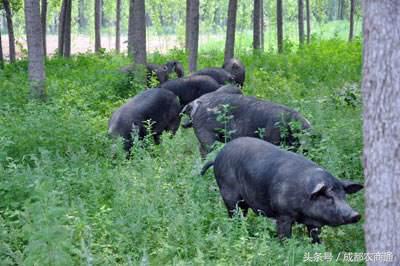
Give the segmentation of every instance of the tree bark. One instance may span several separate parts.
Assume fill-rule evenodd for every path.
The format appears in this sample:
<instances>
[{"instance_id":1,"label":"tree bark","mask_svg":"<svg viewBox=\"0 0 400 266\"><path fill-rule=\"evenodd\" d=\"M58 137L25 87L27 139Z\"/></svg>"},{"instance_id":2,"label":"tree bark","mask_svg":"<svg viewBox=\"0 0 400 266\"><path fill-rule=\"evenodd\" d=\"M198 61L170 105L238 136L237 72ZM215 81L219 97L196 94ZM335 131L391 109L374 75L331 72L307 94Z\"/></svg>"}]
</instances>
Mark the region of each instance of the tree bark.
<instances>
[{"instance_id":1,"label":"tree bark","mask_svg":"<svg viewBox=\"0 0 400 266\"><path fill-rule=\"evenodd\" d=\"M70 57L71 53L71 20L72 4L72 0L66 0L64 27L64 48L63 55L66 57Z\"/></svg>"},{"instance_id":2,"label":"tree bark","mask_svg":"<svg viewBox=\"0 0 400 266\"><path fill-rule=\"evenodd\" d=\"M197 67L198 46L199 34L199 0L189 0L189 6L188 11L189 11L187 31L188 41L189 65L189 71L191 72L196 71Z\"/></svg>"},{"instance_id":3,"label":"tree bark","mask_svg":"<svg viewBox=\"0 0 400 266\"><path fill-rule=\"evenodd\" d=\"M190 10L191 0L186 0L186 21L185 28L186 26L185 33L185 49L186 53L189 53L189 48L190 26Z\"/></svg>"},{"instance_id":4,"label":"tree bark","mask_svg":"<svg viewBox=\"0 0 400 266\"><path fill-rule=\"evenodd\" d=\"M261 0L254 0L253 13L253 47L254 51L260 50L261 46L261 26L262 28L261 21L262 10L261 7Z\"/></svg>"},{"instance_id":5,"label":"tree bark","mask_svg":"<svg viewBox=\"0 0 400 266\"><path fill-rule=\"evenodd\" d=\"M3 51L1 33L1 19L0 21L0 68L3 69L4 67L4 60Z\"/></svg>"},{"instance_id":6,"label":"tree bark","mask_svg":"<svg viewBox=\"0 0 400 266\"><path fill-rule=\"evenodd\" d=\"M146 32L145 9L145 0L134 0L132 8L133 8L132 18L130 27L132 28L132 33L131 31L132 36L133 46L133 54L134 62L137 64L146 65Z\"/></svg>"},{"instance_id":7,"label":"tree bark","mask_svg":"<svg viewBox=\"0 0 400 266\"><path fill-rule=\"evenodd\" d=\"M261 28L261 48L260 48L263 52L264 48L264 32L265 28L264 23L264 1L262 0L260 0L260 5L261 11L260 9L261 22L260 20Z\"/></svg>"},{"instance_id":8,"label":"tree bark","mask_svg":"<svg viewBox=\"0 0 400 266\"><path fill-rule=\"evenodd\" d=\"M306 17L307 33L307 43L310 43L311 31L311 23L310 8L310 4L309 0L306 0Z\"/></svg>"},{"instance_id":9,"label":"tree bark","mask_svg":"<svg viewBox=\"0 0 400 266\"><path fill-rule=\"evenodd\" d=\"M47 0L41 0L41 20L42 30L43 48L45 58L47 54L47 46L46 42L47 38L46 39L47 27Z\"/></svg>"},{"instance_id":10,"label":"tree bark","mask_svg":"<svg viewBox=\"0 0 400 266\"><path fill-rule=\"evenodd\" d=\"M120 29L121 11L121 0L116 0L116 40L115 38L116 44L116 52L119 53L120 51Z\"/></svg>"},{"instance_id":11,"label":"tree bark","mask_svg":"<svg viewBox=\"0 0 400 266\"><path fill-rule=\"evenodd\" d=\"M41 21L39 1L37 0L25 0L25 11L26 31L27 35L28 55L29 62L28 63L28 71L30 83L30 92L31 98L43 100L46 98L45 87L45 76L44 63L43 46Z\"/></svg>"},{"instance_id":12,"label":"tree bark","mask_svg":"<svg viewBox=\"0 0 400 266\"><path fill-rule=\"evenodd\" d=\"M383 252L392 252L393 260L390 264L382 261L367 264L371 265L400 265L400 236L398 224L400 220L400 122L398 115L400 111L399 103L400 95L400 20L399 16L400 10L400 3L396 0L363 0L363 34L364 38L363 59L363 79L362 84L363 106L364 163L364 173L366 180L366 189L365 193L366 205L365 240L368 253Z\"/></svg>"},{"instance_id":13,"label":"tree bark","mask_svg":"<svg viewBox=\"0 0 400 266\"><path fill-rule=\"evenodd\" d=\"M86 29L86 25L85 10L85 4L84 0L79 0L78 20L79 28L79 29L81 32Z\"/></svg>"},{"instance_id":14,"label":"tree bark","mask_svg":"<svg viewBox=\"0 0 400 266\"><path fill-rule=\"evenodd\" d=\"M95 12L94 16L95 20L95 51L96 53L100 51L101 47L101 18L102 14L101 5L101 0L95 0L95 9L94 7Z\"/></svg>"},{"instance_id":15,"label":"tree bark","mask_svg":"<svg viewBox=\"0 0 400 266\"><path fill-rule=\"evenodd\" d=\"M227 29L226 35L225 50L224 62L226 62L230 59L234 57L235 36L236 24L237 4L237 0L229 0L228 12Z\"/></svg>"},{"instance_id":16,"label":"tree bark","mask_svg":"<svg viewBox=\"0 0 400 266\"><path fill-rule=\"evenodd\" d=\"M350 23L349 38L349 42L351 42L353 38L354 30L354 20L355 4L355 0L351 0L350 7Z\"/></svg>"},{"instance_id":17,"label":"tree bark","mask_svg":"<svg viewBox=\"0 0 400 266\"><path fill-rule=\"evenodd\" d=\"M283 52L283 13L282 0L277 0L277 40L278 52L281 53Z\"/></svg>"},{"instance_id":18,"label":"tree bark","mask_svg":"<svg viewBox=\"0 0 400 266\"><path fill-rule=\"evenodd\" d=\"M302 45L304 44L304 4L303 0L298 0L298 22L299 40L299 44Z\"/></svg>"},{"instance_id":19,"label":"tree bark","mask_svg":"<svg viewBox=\"0 0 400 266\"><path fill-rule=\"evenodd\" d=\"M13 26L12 13L10 4L9 0L3 0L3 4L6 15L7 25L8 36L9 42L9 52L10 62L15 62L16 60L15 40L14 30Z\"/></svg>"},{"instance_id":20,"label":"tree bark","mask_svg":"<svg viewBox=\"0 0 400 266\"><path fill-rule=\"evenodd\" d=\"M58 52L59 56L64 56L64 31L65 23L66 5L68 0L63 0L61 5L61 9L59 17L58 30Z\"/></svg>"},{"instance_id":21,"label":"tree bark","mask_svg":"<svg viewBox=\"0 0 400 266\"><path fill-rule=\"evenodd\" d=\"M134 3L133 5L134 0L129 0L129 8L128 27L128 55L132 56L133 58L133 46L134 42L133 25L134 6Z\"/></svg>"}]
</instances>

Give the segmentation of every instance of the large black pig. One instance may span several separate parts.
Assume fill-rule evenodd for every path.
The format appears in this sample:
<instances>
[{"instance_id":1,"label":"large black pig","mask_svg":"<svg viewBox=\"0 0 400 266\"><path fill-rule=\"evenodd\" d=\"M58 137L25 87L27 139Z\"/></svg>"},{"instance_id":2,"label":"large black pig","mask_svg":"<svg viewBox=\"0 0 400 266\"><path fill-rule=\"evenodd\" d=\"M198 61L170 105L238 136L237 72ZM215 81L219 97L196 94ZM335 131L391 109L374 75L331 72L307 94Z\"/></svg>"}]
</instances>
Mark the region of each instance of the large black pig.
<instances>
[{"instance_id":1,"label":"large black pig","mask_svg":"<svg viewBox=\"0 0 400 266\"><path fill-rule=\"evenodd\" d=\"M218 89L221 85L212 78L208 76L198 75L196 76L191 76L168 81L162 84L161 87L162 88L170 91L177 95L182 106L182 107L194 100L207 93L212 92Z\"/></svg>"},{"instance_id":2,"label":"large black pig","mask_svg":"<svg viewBox=\"0 0 400 266\"><path fill-rule=\"evenodd\" d=\"M121 136L124 140L124 149L129 152L132 145L132 133L138 135L139 139L143 139L148 134L145 122L151 119L151 134L152 132L156 144L158 144L160 136L163 131L170 131L174 134L179 127L180 119L179 113L180 111L180 105L175 94L165 89L156 88L143 91L131 99L113 113L109 123L108 133L112 136Z\"/></svg>"},{"instance_id":3,"label":"large black pig","mask_svg":"<svg viewBox=\"0 0 400 266\"><path fill-rule=\"evenodd\" d=\"M340 180L313 162L298 154L283 150L267 142L255 138L243 137L234 140L224 146L217 156L214 162L207 163L202 170L202 175L210 166L214 165L214 173L224 202L231 217L238 205L242 210L244 216L250 207L255 213L276 219L279 238L290 237L292 225L296 222L306 225L314 243L320 242L319 235L322 225L336 226L358 222L361 216L346 203L345 196L356 192L363 188L362 184Z\"/></svg>"},{"instance_id":4,"label":"large black pig","mask_svg":"<svg viewBox=\"0 0 400 266\"><path fill-rule=\"evenodd\" d=\"M183 108L183 112L189 115L196 135L200 143L200 152L203 157L209 152L212 145L216 140L222 142L244 136L261 138L276 145L284 143L295 148L299 147L299 140L296 134L302 131L311 128L309 122L299 113L285 106L248 96L231 93L221 93L215 92L204 95L191 103L187 107ZM219 118L224 116L231 119L224 121ZM222 113L227 110L227 114Z\"/></svg>"}]
</instances>

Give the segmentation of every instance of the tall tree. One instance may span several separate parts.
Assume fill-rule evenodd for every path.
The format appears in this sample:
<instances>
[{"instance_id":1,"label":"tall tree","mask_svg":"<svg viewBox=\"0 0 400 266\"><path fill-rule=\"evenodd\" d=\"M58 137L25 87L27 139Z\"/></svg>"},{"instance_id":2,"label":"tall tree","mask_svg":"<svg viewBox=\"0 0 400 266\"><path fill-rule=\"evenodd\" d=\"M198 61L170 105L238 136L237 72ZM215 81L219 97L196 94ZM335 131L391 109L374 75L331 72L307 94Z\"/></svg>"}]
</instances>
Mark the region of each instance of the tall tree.
<instances>
[{"instance_id":1,"label":"tall tree","mask_svg":"<svg viewBox=\"0 0 400 266\"><path fill-rule=\"evenodd\" d=\"M191 0L186 0L186 7L185 30L185 50L187 54L189 51L189 44L190 20L190 10Z\"/></svg>"},{"instance_id":2,"label":"tall tree","mask_svg":"<svg viewBox=\"0 0 400 266\"><path fill-rule=\"evenodd\" d=\"M261 12L260 16L261 32L260 31L261 37L261 50L264 50L264 32L265 28L264 23L264 1L262 0L260 0L260 14Z\"/></svg>"},{"instance_id":3,"label":"tall tree","mask_svg":"<svg viewBox=\"0 0 400 266\"><path fill-rule=\"evenodd\" d=\"M44 56L48 55L47 54L46 36L47 28L47 0L41 0L41 18L42 32L43 46Z\"/></svg>"},{"instance_id":4,"label":"tall tree","mask_svg":"<svg viewBox=\"0 0 400 266\"><path fill-rule=\"evenodd\" d=\"M283 50L283 11L282 0L277 0L277 16L276 14L277 20L277 41L278 51L280 54Z\"/></svg>"},{"instance_id":5,"label":"tall tree","mask_svg":"<svg viewBox=\"0 0 400 266\"><path fill-rule=\"evenodd\" d=\"M310 8L310 4L309 0L306 0L306 17L307 33L307 43L310 43L311 31L311 19Z\"/></svg>"},{"instance_id":6,"label":"tall tree","mask_svg":"<svg viewBox=\"0 0 400 266\"><path fill-rule=\"evenodd\" d=\"M400 234L398 230L398 223L400 219L400 158L399 154L400 146L400 121L398 116L400 109L399 105L400 93L400 54L399 50L400 44L400 2L396 0L363 0L363 34L364 38L363 57L363 79L362 84L363 106L364 163L364 173L366 180L366 212L365 235L367 252L392 252L393 258L392 263L374 262L373 265L400 265Z\"/></svg>"},{"instance_id":7,"label":"tall tree","mask_svg":"<svg viewBox=\"0 0 400 266\"><path fill-rule=\"evenodd\" d=\"M300 45L303 45L304 43L304 4L303 0L298 0L298 23L299 41Z\"/></svg>"},{"instance_id":8,"label":"tall tree","mask_svg":"<svg viewBox=\"0 0 400 266\"><path fill-rule=\"evenodd\" d=\"M13 25L12 12L9 0L3 0L3 4L6 15L7 25L8 36L9 44L9 54L10 60L11 62L15 62L16 58L15 41L14 29Z\"/></svg>"},{"instance_id":9,"label":"tall tree","mask_svg":"<svg viewBox=\"0 0 400 266\"><path fill-rule=\"evenodd\" d=\"M261 44L262 32L261 34L262 28L262 16L263 14L261 4L262 0L254 0L253 11L253 49L256 51L261 49Z\"/></svg>"},{"instance_id":10,"label":"tall tree","mask_svg":"<svg viewBox=\"0 0 400 266\"><path fill-rule=\"evenodd\" d=\"M59 26L58 45L59 56L69 57L71 53L71 20L72 0L63 0L61 8L61 10L59 18Z\"/></svg>"},{"instance_id":11,"label":"tall tree","mask_svg":"<svg viewBox=\"0 0 400 266\"><path fill-rule=\"evenodd\" d=\"M349 41L351 42L353 38L354 30L354 20L355 4L355 0L351 0L350 5L350 24L349 37Z\"/></svg>"},{"instance_id":12,"label":"tall tree","mask_svg":"<svg viewBox=\"0 0 400 266\"><path fill-rule=\"evenodd\" d=\"M78 20L79 30L82 31L86 29L86 25L87 23L85 15L85 4L84 0L79 0L78 13Z\"/></svg>"},{"instance_id":13,"label":"tall tree","mask_svg":"<svg viewBox=\"0 0 400 266\"><path fill-rule=\"evenodd\" d=\"M225 49L224 62L226 62L230 59L234 57L235 36L236 26L237 5L237 0L229 0L228 11L227 27L226 36Z\"/></svg>"},{"instance_id":14,"label":"tall tree","mask_svg":"<svg viewBox=\"0 0 400 266\"><path fill-rule=\"evenodd\" d=\"M46 96L45 87L45 76L43 47L41 19L40 11L39 0L25 0L25 14L26 30L28 50L28 68L30 84L30 94L32 98L44 100Z\"/></svg>"},{"instance_id":15,"label":"tall tree","mask_svg":"<svg viewBox=\"0 0 400 266\"><path fill-rule=\"evenodd\" d=\"M134 62L137 64L142 64L142 65L146 64L146 31L145 8L145 0L131 0L130 7L129 22L128 45L131 55L133 55Z\"/></svg>"},{"instance_id":16,"label":"tall tree","mask_svg":"<svg viewBox=\"0 0 400 266\"><path fill-rule=\"evenodd\" d=\"M196 70L197 68L198 45L199 35L199 0L190 0L186 3L190 5L186 10L190 12L187 16L188 21L186 22L187 24L186 31L187 29L187 48L189 55L189 71L192 72Z\"/></svg>"},{"instance_id":17,"label":"tall tree","mask_svg":"<svg viewBox=\"0 0 400 266\"><path fill-rule=\"evenodd\" d=\"M1 18L0 20L0 67L1 69L4 68L4 60L3 51L1 33Z\"/></svg>"},{"instance_id":18,"label":"tall tree","mask_svg":"<svg viewBox=\"0 0 400 266\"><path fill-rule=\"evenodd\" d=\"M116 44L116 50L118 54L120 51L120 29L121 11L121 0L116 0L116 40L115 38Z\"/></svg>"},{"instance_id":19,"label":"tall tree","mask_svg":"<svg viewBox=\"0 0 400 266\"><path fill-rule=\"evenodd\" d=\"M95 14L94 13L95 23L95 52L99 52L101 48L101 25L102 9L101 0L95 0L95 6L94 10Z\"/></svg>"}]
</instances>

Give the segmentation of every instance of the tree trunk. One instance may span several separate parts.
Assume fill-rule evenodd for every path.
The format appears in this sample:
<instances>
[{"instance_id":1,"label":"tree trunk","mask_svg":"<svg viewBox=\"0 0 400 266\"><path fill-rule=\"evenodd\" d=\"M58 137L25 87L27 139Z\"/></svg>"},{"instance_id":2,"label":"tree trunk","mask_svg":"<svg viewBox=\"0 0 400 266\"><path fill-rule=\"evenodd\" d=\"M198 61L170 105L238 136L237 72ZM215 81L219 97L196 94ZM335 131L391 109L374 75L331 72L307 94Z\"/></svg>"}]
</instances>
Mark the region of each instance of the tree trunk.
<instances>
[{"instance_id":1,"label":"tree trunk","mask_svg":"<svg viewBox=\"0 0 400 266\"><path fill-rule=\"evenodd\" d=\"M4 67L4 60L3 51L1 33L1 19L0 21L0 69L3 69Z\"/></svg>"},{"instance_id":2,"label":"tree trunk","mask_svg":"<svg viewBox=\"0 0 400 266\"><path fill-rule=\"evenodd\" d=\"M128 27L128 55L132 56L133 58L133 47L134 41L133 26L134 3L134 0L129 0L129 8Z\"/></svg>"},{"instance_id":3,"label":"tree trunk","mask_svg":"<svg viewBox=\"0 0 400 266\"><path fill-rule=\"evenodd\" d=\"M46 96L45 89L45 77L43 47L41 19L39 1L37 0L25 0L25 11L26 31L27 35L28 55L29 62L28 63L28 67L30 86L30 94L32 98L37 99L44 100Z\"/></svg>"},{"instance_id":4,"label":"tree trunk","mask_svg":"<svg viewBox=\"0 0 400 266\"><path fill-rule=\"evenodd\" d=\"M277 40L278 52L281 53L283 52L283 13L282 0L277 0Z\"/></svg>"},{"instance_id":5,"label":"tree trunk","mask_svg":"<svg viewBox=\"0 0 400 266\"><path fill-rule=\"evenodd\" d=\"M353 38L354 30L354 20L355 4L355 0L351 0L350 11L350 23L349 38L349 42L351 42Z\"/></svg>"},{"instance_id":6,"label":"tree trunk","mask_svg":"<svg viewBox=\"0 0 400 266\"><path fill-rule=\"evenodd\" d=\"M47 0L41 0L41 17L42 33L43 47L44 55L46 58L47 52L46 36L47 30Z\"/></svg>"},{"instance_id":7,"label":"tree trunk","mask_svg":"<svg viewBox=\"0 0 400 266\"><path fill-rule=\"evenodd\" d=\"M310 8L310 4L309 0L306 0L306 18L307 24L306 22L307 26L307 43L310 43L311 31L311 23Z\"/></svg>"},{"instance_id":8,"label":"tree trunk","mask_svg":"<svg viewBox=\"0 0 400 266\"><path fill-rule=\"evenodd\" d=\"M230 59L234 57L235 36L236 24L237 4L237 0L229 0L228 12L227 29L226 35L225 50L224 62L226 62Z\"/></svg>"},{"instance_id":9,"label":"tree trunk","mask_svg":"<svg viewBox=\"0 0 400 266\"><path fill-rule=\"evenodd\" d=\"M343 20L344 18L344 0L338 0L338 18L339 20Z\"/></svg>"},{"instance_id":10,"label":"tree trunk","mask_svg":"<svg viewBox=\"0 0 400 266\"><path fill-rule=\"evenodd\" d=\"M9 42L9 54L10 60L11 62L15 62L16 58L15 41L14 31L13 26L12 14L9 0L3 0L3 4L6 15L7 23L7 27Z\"/></svg>"},{"instance_id":11,"label":"tree trunk","mask_svg":"<svg viewBox=\"0 0 400 266\"><path fill-rule=\"evenodd\" d=\"M191 72L196 71L197 67L198 46L199 34L199 0L189 0L189 10L188 8L189 13L188 20L189 18L187 30L188 42L189 64L189 71Z\"/></svg>"},{"instance_id":12,"label":"tree trunk","mask_svg":"<svg viewBox=\"0 0 400 266\"><path fill-rule=\"evenodd\" d=\"M101 48L101 18L102 14L101 5L101 0L95 0L95 9L94 7L95 12L94 16L95 20L95 52L99 52Z\"/></svg>"},{"instance_id":13,"label":"tree trunk","mask_svg":"<svg viewBox=\"0 0 400 266\"><path fill-rule=\"evenodd\" d=\"M131 21L133 24L129 25L132 29L131 35L132 33L133 49L133 56L135 64L139 64L146 65L146 32L145 9L145 0L134 0L132 8L133 8L132 18Z\"/></svg>"},{"instance_id":14,"label":"tree trunk","mask_svg":"<svg viewBox=\"0 0 400 266\"><path fill-rule=\"evenodd\" d=\"M59 17L58 30L58 52L59 56L64 56L64 36L65 32L64 31L65 23L66 5L68 0L63 0L62 4L61 5L61 9Z\"/></svg>"},{"instance_id":15,"label":"tree trunk","mask_svg":"<svg viewBox=\"0 0 400 266\"><path fill-rule=\"evenodd\" d=\"M400 121L398 115L400 111L399 103L400 95L400 54L399 50L400 44L400 5L398 0L363 0L363 12L364 16L363 27L364 44L363 53L363 79L362 83L363 107L364 163L364 173L366 180L366 211L365 234L367 253L382 252L391 252L394 260L390 263L384 262L381 257L379 262L375 262L367 265L400 265L400 236L398 224L400 220L400 140L399 136L400 128Z\"/></svg>"},{"instance_id":16,"label":"tree trunk","mask_svg":"<svg viewBox=\"0 0 400 266\"><path fill-rule=\"evenodd\" d=\"M304 4L303 0L298 0L298 22L299 40L299 44L302 45L304 44Z\"/></svg>"},{"instance_id":17,"label":"tree trunk","mask_svg":"<svg viewBox=\"0 0 400 266\"><path fill-rule=\"evenodd\" d=\"M260 0L260 9L261 7L260 11L261 21L260 20L261 28L261 48L260 48L263 52L264 48L264 32L265 28L264 23L264 1L262 0Z\"/></svg>"},{"instance_id":18,"label":"tree trunk","mask_svg":"<svg viewBox=\"0 0 400 266\"><path fill-rule=\"evenodd\" d=\"M121 0L116 0L116 52L119 53L120 51L120 29L121 11Z\"/></svg>"},{"instance_id":19,"label":"tree trunk","mask_svg":"<svg viewBox=\"0 0 400 266\"><path fill-rule=\"evenodd\" d=\"M63 55L66 57L70 57L71 53L71 18L72 4L72 0L66 0L65 14L64 27L64 48Z\"/></svg>"},{"instance_id":20,"label":"tree trunk","mask_svg":"<svg viewBox=\"0 0 400 266\"><path fill-rule=\"evenodd\" d=\"M85 10L85 4L84 0L79 0L78 20L79 28L79 29L81 32L86 29L86 25Z\"/></svg>"},{"instance_id":21,"label":"tree trunk","mask_svg":"<svg viewBox=\"0 0 400 266\"><path fill-rule=\"evenodd\" d=\"M254 0L253 13L253 47L254 51L260 50L261 46L261 17L262 13L261 4L261 0Z\"/></svg>"},{"instance_id":22,"label":"tree trunk","mask_svg":"<svg viewBox=\"0 0 400 266\"><path fill-rule=\"evenodd\" d=\"M186 21L185 28L186 26L185 35L185 49L186 53L189 53L189 38L190 32L190 8L191 0L186 0Z\"/></svg>"}]
</instances>

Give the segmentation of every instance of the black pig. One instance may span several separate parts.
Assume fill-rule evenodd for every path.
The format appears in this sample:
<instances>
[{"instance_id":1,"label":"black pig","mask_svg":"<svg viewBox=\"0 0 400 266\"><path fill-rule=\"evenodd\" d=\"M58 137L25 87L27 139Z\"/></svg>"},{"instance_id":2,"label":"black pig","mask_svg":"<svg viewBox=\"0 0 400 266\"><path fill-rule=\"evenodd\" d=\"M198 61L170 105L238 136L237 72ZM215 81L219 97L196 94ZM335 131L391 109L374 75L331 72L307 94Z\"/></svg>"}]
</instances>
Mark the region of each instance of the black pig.
<instances>
[{"instance_id":1,"label":"black pig","mask_svg":"<svg viewBox=\"0 0 400 266\"><path fill-rule=\"evenodd\" d=\"M191 76L168 81L161 85L161 88L168 90L172 92L177 95L181 103L182 107L206 93L212 92L218 89L221 85L212 78L208 76L197 75L199 76Z\"/></svg>"},{"instance_id":2,"label":"black pig","mask_svg":"<svg viewBox=\"0 0 400 266\"><path fill-rule=\"evenodd\" d=\"M131 99L113 113L109 123L108 133L112 136L121 136L124 140L124 149L129 152L132 145L132 134L138 134L139 139L143 139L148 133L146 128L145 121L151 120L152 125L150 129L156 144L158 144L160 135L164 131L176 132L179 126L180 120L179 111L180 113L180 106L176 95L167 90L156 88L143 91Z\"/></svg>"},{"instance_id":3,"label":"black pig","mask_svg":"<svg viewBox=\"0 0 400 266\"><path fill-rule=\"evenodd\" d=\"M207 163L203 169L202 174L212 165L214 165L214 173L224 202L231 217L238 205L242 210L244 216L250 207L255 213L276 219L279 238L290 237L292 225L296 222L306 225L314 243L320 242L319 235L321 227L325 225L336 226L358 222L361 216L346 203L345 196L356 192L363 188L363 185L348 181L341 181L313 162L298 154L283 150L267 142L255 138L243 137L234 140L224 146L217 156L214 162Z\"/></svg>"},{"instance_id":4,"label":"black pig","mask_svg":"<svg viewBox=\"0 0 400 266\"><path fill-rule=\"evenodd\" d=\"M299 113L285 106L262 100L252 97L229 93L219 93L215 92L204 95L191 103L187 107L183 108L183 112L189 115L192 122L189 126L192 125L195 133L200 143L200 151L203 158L209 152L212 145L216 140L221 142L245 136L261 138L274 144L278 145L285 143L297 149L300 145L296 133L310 128L309 122ZM228 114L224 114L231 117L229 121L221 121L220 118L223 110L223 106L228 107ZM299 127L295 127L296 122Z\"/></svg>"}]
</instances>

